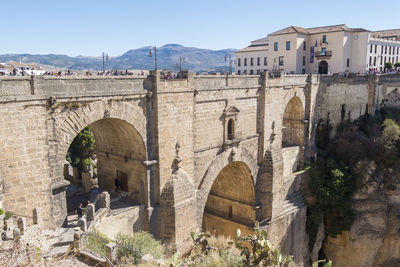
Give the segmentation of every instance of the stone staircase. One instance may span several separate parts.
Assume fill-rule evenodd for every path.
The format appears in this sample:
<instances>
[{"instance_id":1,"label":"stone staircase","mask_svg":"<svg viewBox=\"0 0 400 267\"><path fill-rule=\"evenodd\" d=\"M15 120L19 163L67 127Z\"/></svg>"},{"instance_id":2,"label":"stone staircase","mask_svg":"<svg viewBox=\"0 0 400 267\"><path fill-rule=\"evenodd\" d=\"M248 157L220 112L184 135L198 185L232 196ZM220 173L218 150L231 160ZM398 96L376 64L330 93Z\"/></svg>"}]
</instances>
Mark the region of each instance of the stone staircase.
<instances>
[{"instance_id":1,"label":"stone staircase","mask_svg":"<svg viewBox=\"0 0 400 267\"><path fill-rule=\"evenodd\" d=\"M292 213L297 211L304 206L305 206L305 203L302 195L300 191L297 191L292 194L288 196L287 197L281 204L280 207L280 213L276 216L274 217L272 221L275 221L280 219Z\"/></svg>"}]
</instances>

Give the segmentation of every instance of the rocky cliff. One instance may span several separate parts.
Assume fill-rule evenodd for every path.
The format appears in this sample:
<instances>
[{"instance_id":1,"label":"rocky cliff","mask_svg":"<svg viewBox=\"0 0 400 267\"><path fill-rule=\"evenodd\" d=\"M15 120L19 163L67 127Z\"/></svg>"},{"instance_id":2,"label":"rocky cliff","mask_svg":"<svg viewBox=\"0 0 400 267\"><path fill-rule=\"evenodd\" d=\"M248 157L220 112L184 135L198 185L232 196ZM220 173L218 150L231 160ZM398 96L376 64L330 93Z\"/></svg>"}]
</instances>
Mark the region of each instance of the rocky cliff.
<instances>
[{"instance_id":1,"label":"rocky cliff","mask_svg":"<svg viewBox=\"0 0 400 267\"><path fill-rule=\"evenodd\" d=\"M357 267L400 266L400 129L398 121L392 113L381 113L375 116L368 116L353 123L348 122L341 126L340 133L323 148L320 157L342 163L334 166L348 166L350 175L354 181L354 189L348 202L351 204L353 221L348 229L342 228L337 235L330 230L324 232L324 228L331 227L340 221L341 214L335 216L331 216L325 212L318 233L311 233L310 256L314 261L318 258L325 257L333 262L333 266ZM309 207L315 207L319 199L312 193L313 187L312 183L322 178L311 178L305 182L309 184L305 192L305 199ZM321 169L321 165L311 168L320 168L318 174L332 172L332 169ZM326 187L329 194L329 187Z\"/></svg>"},{"instance_id":2,"label":"rocky cliff","mask_svg":"<svg viewBox=\"0 0 400 267\"><path fill-rule=\"evenodd\" d=\"M334 266L362 267L395 266L400 266L400 191L396 185L391 184L387 186L382 182L393 177L383 177L387 173L378 174L374 162L369 162L364 168L365 171L362 176L361 186L356 191L353 197L352 204L356 217L350 231L343 232L335 238L331 237L327 238L323 246L323 250L326 256L334 262ZM398 186L399 180L395 177L394 181ZM388 173L389 176L394 173Z\"/></svg>"}]
</instances>

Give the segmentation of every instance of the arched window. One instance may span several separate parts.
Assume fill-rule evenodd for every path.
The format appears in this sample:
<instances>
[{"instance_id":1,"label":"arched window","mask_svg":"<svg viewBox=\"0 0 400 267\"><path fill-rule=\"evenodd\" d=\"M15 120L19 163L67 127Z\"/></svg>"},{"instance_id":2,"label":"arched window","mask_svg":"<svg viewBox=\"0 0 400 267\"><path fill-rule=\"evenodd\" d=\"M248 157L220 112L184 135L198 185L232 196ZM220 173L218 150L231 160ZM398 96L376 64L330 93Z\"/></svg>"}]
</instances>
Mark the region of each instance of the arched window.
<instances>
[{"instance_id":1,"label":"arched window","mask_svg":"<svg viewBox=\"0 0 400 267\"><path fill-rule=\"evenodd\" d=\"M228 134L227 139L229 140L233 140L234 138L234 121L233 119L229 119L228 124L228 132L227 132Z\"/></svg>"}]
</instances>

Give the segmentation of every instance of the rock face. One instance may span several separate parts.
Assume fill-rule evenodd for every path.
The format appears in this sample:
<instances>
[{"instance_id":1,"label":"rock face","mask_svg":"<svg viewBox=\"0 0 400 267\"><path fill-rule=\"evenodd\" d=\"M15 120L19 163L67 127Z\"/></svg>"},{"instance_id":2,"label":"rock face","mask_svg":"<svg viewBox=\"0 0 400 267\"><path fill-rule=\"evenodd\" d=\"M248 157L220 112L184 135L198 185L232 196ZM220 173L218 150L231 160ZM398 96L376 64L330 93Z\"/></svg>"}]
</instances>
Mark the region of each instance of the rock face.
<instances>
[{"instance_id":1,"label":"rock face","mask_svg":"<svg viewBox=\"0 0 400 267\"><path fill-rule=\"evenodd\" d=\"M335 238L329 236L325 241L323 248L326 257L332 260L335 266L357 267L400 266L400 190L393 184L387 186L387 181L397 181L397 179L391 179L392 174L385 172L385 184L382 182L384 174L379 174L375 172L375 167L373 163L369 163L367 170L363 175L357 190L353 197L353 208L356 214L356 218L350 230L339 235Z\"/></svg>"}]
</instances>

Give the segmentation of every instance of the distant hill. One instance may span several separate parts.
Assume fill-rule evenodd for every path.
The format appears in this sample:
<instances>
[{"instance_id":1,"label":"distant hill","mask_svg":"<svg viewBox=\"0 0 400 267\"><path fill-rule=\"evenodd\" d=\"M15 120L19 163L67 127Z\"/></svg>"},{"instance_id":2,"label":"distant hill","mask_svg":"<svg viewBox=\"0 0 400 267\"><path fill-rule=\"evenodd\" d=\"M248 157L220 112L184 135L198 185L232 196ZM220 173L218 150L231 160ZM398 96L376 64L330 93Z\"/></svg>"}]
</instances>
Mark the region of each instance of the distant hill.
<instances>
[{"instance_id":1,"label":"distant hill","mask_svg":"<svg viewBox=\"0 0 400 267\"><path fill-rule=\"evenodd\" d=\"M158 69L175 69L180 57L185 57L185 61L181 68L196 71L206 71L210 69L223 70L227 70L229 64L223 60L225 56L230 53L234 55L235 49L211 50L192 47L186 47L176 44L168 44L161 47L157 48L157 55ZM43 55L19 54L5 54L0 56L0 62L17 61L21 61L25 63L36 63L44 65L48 65L63 69L80 70L102 70L102 57L88 57L82 56L72 57L65 55L57 55L53 54ZM154 68L154 55L150 59L149 54L150 46L131 50L118 57L112 57L106 64L106 69L116 69L120 70L129 69L141 69L148 70Z\"/></svg>"}]
</instances>

